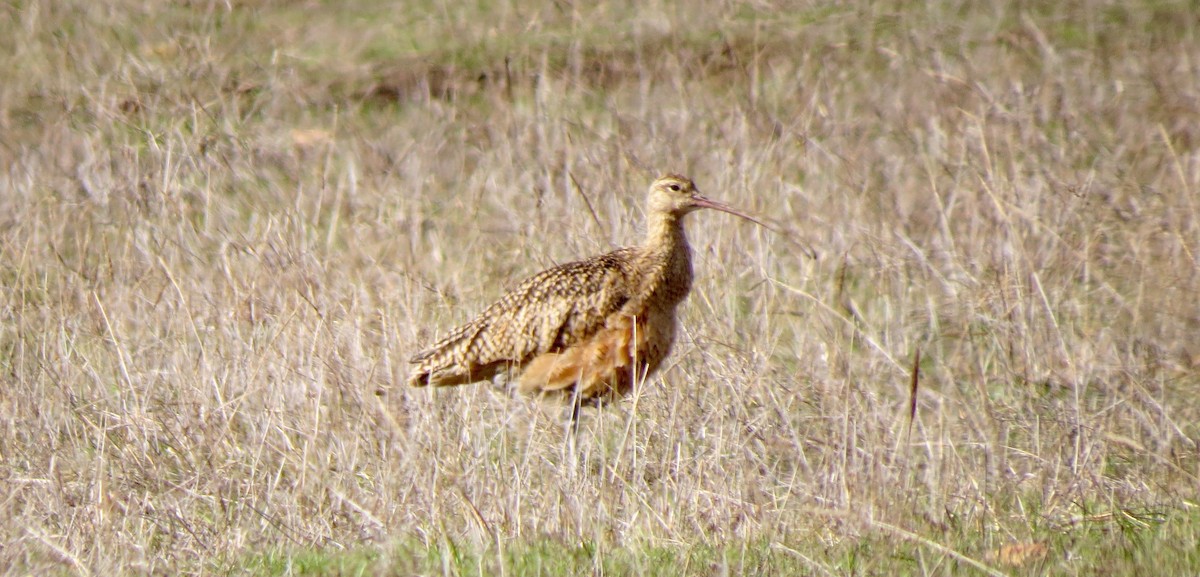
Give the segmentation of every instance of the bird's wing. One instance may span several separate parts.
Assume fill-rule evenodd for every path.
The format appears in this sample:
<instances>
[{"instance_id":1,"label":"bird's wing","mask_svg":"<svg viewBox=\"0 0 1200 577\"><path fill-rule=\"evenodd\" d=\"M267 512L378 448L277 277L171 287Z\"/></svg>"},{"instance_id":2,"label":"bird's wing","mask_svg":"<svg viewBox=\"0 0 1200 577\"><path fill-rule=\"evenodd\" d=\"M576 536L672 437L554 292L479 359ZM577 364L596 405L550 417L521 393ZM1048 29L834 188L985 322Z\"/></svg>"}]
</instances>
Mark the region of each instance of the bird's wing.
<instances>
[{"instance_id":1,"label":"bird's wing","mask_svg":"<svg viewBox=\"0 0 1200 577\"><path fill-rule=\"evenodd\" d=\"M431 347L412 357L411 362L416 365L410 375L408 383L415 386L461 384L489 378L507 365L521 365L537 355L569 347L603 328L608 317L617 311L630 299L633 281L632 274L635 249L622 249L601 256L548 269L524 281L486 309L479 317L456 329Z\"/></svg>"}]
</instances>

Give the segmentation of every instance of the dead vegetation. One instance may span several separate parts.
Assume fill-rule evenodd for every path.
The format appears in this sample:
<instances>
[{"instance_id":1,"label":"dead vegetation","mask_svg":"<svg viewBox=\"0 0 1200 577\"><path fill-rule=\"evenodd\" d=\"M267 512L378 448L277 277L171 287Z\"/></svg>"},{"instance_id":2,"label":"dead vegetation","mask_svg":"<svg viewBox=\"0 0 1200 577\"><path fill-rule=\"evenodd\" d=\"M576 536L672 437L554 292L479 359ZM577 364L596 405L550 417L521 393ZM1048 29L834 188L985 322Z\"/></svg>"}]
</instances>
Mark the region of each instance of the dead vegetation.
<instances>
[{"instance_id":1,"label":"dead vegetation","mask_svg":"<svg viewBox=\"0 0 1200 577\"><path fill-rule=\"evenodd\" d=\"M414 537L432 547L448 538L485 548L545 538L612 545L748 542L834 545L878 530L943 556L931 543L971 543L962 558L1026 560L1007 543L1042 543L1042 526L1071 531L1078 519L1194 507L1198 485L1200 224L1196 193L1200 180L1200 41L1186 4L1008 6L851 4L839 9L710 2L689 11L605 3L590 8L497 3L473 20L469 8L381 8L369 2L139 4L116 1L93 4L32 2L8 6L0 27L0 287L0 563L10 574L208 572L262 551L358 546ZM486 387L441 394L401 387L414 348L502 293L504 281L638 238L643 183L660 170L687 171L704 191L773 219L785 232L778 235L714 219L692 231L699 273L669 365L619 409L586 420L575 448L564 441L560 415ZM1038 548L1043 569L1087 573L1086 559ZM917 350L922 353L917 418L908 432L910 378ZM818 545L805 555L837 573Z\"/></svg>"}]
</instances>

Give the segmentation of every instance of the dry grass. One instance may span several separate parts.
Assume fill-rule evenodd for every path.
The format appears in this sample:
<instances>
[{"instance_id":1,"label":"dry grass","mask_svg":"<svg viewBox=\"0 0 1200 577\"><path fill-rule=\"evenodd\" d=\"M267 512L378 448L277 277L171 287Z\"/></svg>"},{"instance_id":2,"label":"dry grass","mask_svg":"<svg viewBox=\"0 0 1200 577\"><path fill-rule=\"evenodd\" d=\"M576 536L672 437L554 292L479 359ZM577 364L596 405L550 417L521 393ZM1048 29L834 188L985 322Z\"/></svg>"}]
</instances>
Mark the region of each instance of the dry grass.
<instances>
[{"instance_id":1,"label":"dry grass","mask_svg":"<svg viewBox=\"0 0 1200 577\"><path fill-rule=\"evenodd\" d=\"M1003 562L1003 545L1195 506L1200 480L1200 337L1200 43L1194 3L1055 3L1027 6L706 2L688 10L613 1L590 7L506 1L459 7L352 2L106 2L19 2L0 9L0 279L0 563L9 573L166 574L228 570L263 552L323 550L405 541L436 552L459 542L503 567L504 552L546 540L608 550L750 543L798 558L804 571L847 573L847 546L870 571L938 573ZM690 217L698 277L672 364L625 404L587 418L574 448L565 440L557 412L482 386L435 392L402 388L409 353L499 295L506 284L546 266L639 239L642 191L655 172L689 172L706 193L772 218L785 232L777 235L715 213ZM1096 565L1057 540L1041 568L1094 575ZM922 353L918 416L908 430L908 382L917 350ZM857 541L887 544L869 560Z\"/></svg>"}]
</instances>

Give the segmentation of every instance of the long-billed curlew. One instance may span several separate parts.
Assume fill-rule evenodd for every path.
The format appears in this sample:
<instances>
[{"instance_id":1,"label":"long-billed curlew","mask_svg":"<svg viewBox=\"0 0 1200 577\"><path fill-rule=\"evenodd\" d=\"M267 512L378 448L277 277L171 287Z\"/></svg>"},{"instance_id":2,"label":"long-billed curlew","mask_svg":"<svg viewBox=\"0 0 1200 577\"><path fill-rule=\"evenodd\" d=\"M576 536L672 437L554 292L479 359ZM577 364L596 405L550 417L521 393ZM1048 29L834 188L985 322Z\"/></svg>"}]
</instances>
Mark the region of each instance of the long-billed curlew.
<instances>
[{"instance_id":1,"label":"long-billed curlew","mask_svg":"<svg viewBox=\"0 0 1200 577\"><path fill-rule=\"evenodd\" d=\"M411 386L451 386L489 379L505 369L518 374L519 389L526 393L560 393L583 403L626 395L636 380L655 372L669 352L674 341L677 305L686 298L693 280L690 250L681 221L686 214L702 208L712 208L763 224L734 208L702 196L689 178L671 173L656 180L649 189L647 234L643 244L552 268L527 279L489 307L483 313L411 359L414 367L408 381Z\"/></svg>"}]
</instances>

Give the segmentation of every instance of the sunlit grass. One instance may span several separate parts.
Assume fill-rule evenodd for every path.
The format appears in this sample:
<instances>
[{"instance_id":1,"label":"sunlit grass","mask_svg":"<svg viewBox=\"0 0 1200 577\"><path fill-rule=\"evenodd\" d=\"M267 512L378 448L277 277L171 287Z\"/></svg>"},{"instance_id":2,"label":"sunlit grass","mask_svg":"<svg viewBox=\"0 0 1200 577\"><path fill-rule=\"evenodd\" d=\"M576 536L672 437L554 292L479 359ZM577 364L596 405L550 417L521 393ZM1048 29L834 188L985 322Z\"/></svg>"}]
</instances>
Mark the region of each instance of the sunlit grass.
<instances>
[{"instance_id":1,"label":"sunlit grass","mask_svg":"<svg viewBox=\"0 0 1200 577\"><path fill-rule=\"evenodd\" d=\"M1027 574L1197 573L1196 523L1200 294L1200 179L1196 24L1190 3L996 5L865 3L821 7L704 2L691 5L381 2L137 3L117 1L14 3L0 25L0 379L0 565L6 574ZM432 392L402 387L409 355L534 271L640 239L644 188L659 171L688 172L705 193L764 216L777 232L703 212L688 218L697 276L674 355L634 398L586 416L574 442L564 436L563 412L485 385ZM910 383L920 351L916 421L908 422Z\"/></svg>"}]
</instances>

